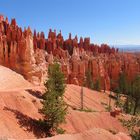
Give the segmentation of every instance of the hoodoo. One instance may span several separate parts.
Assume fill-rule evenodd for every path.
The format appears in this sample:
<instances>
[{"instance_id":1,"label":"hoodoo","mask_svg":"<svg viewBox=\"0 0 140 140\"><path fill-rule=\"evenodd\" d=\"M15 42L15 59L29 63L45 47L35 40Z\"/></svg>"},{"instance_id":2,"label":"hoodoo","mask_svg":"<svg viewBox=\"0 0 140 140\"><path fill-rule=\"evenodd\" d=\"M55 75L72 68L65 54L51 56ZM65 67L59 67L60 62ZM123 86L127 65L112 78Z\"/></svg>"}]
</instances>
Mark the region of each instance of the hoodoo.
<instances>
[{"instance_id":1,"label":"hoodoo","mask_svg":"<svg viewBox=\"0 0 140 140\"><path fill-rule=\"evenodd\" d=\"M93 82L100 81L101 85L101 89L110 90L110 81L113 80L112 87L114 88L116 87L120 73L125 72L128 76L129 80L133 80L135 76L140 72L140 56L134 54L128 53L122 53L117 50L119 49L112 48L106 44L98 45L90 43L90 38L84 38L80 37L80 41L78 43L78 38L76 35L73 39L71 33L69 34L69 38L65 40L62 35L61 30L57 35L56 30L52 31L50 28L48 35L48 38L45 38L44 32L38 33L37 34L36 29L33 34L29 26L26 30L26 28L23 30L18 26L15 19L12 19L10 24L7 17L5 20L1 14L0 19L0 64L9 68L21 74L32 83L37 84L43 83L44 78L47 72L48 64L53 63L54 60L58 60L61 65L61 68L64 73L66 78L66 82L70 84L83 85L84 81L86 77L86 72L90 71Z\"/></svg>"}]
</instances>

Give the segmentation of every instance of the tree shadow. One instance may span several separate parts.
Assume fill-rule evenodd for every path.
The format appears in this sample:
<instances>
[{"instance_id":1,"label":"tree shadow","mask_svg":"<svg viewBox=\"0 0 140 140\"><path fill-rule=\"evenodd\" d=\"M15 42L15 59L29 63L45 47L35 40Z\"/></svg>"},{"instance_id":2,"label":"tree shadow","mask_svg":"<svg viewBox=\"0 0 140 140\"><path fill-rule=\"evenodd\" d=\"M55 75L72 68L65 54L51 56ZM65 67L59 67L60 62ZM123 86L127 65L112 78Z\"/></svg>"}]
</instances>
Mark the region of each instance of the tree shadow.
<instances>
[{"instance_id":1,"label":"tree shadow","mask_svg":"<svg viewBox=\"0 0 140 140\"><path fill-rule=\"evenodd\" d=\"M41 91L36 91L31 89L27 89L26 91L33 96L40 99L43 99Z\"/></svg>"},{"instance_id":2,"label":"tree shadow","mask_svg":"<svg viewBox=\"0 0 140 140\"><path fill-rule=\"evenodd\" d=\"M23 128L24 128L24 131L32 132L37 138L49 137L52 136L50 132L49 132L47 127L45 123L41 120L37 120L30 117L22 113L17 110L11 109L7 107L4 107L3 111L4 110L9 111L13 113L14 113L14 116L15 114L17 120L18 120L19 125Z\"/></svg>"}]
</instances>

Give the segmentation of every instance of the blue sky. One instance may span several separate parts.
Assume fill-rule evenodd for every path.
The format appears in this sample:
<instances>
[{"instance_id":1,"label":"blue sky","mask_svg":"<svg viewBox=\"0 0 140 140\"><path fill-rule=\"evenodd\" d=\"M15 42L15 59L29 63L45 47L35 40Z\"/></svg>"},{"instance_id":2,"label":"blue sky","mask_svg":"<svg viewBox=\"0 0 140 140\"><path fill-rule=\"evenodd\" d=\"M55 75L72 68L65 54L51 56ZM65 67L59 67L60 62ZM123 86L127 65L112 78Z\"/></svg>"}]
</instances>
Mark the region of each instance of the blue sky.
<instances>
[{"instance_id":1,"label":"blue sky","mask_svg":"<svg viewBox=\"0 0 140 140\"><path fill-rule=\"evenodd\" d=\"M16 18L18 25L22 27L29 26L33 29L35 29L38 31L44 31L47 36L48 31L50 28L55 29L59 32L60 28L64 36L64 38L68 38L68 33L71 32L73 37L76 35L86 37L90 37L92 43L96 43L101 44L101 43L116 44L140 44L140 0L0 0L0 13L6 16L10 19L12 18Z\"/></svg>"}]
</instances>

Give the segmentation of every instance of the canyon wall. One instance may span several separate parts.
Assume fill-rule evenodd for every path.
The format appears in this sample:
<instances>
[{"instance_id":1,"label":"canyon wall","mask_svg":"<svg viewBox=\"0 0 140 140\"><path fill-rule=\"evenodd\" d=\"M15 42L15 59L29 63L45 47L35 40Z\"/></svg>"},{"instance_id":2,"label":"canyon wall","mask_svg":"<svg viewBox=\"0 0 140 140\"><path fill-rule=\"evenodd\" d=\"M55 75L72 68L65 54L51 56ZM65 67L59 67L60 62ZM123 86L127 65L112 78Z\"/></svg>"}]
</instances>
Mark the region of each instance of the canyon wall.
<instances>
[{"instance_id":1,"label":"canyon wall","mask_svg":"<svg viewBox=\"0 0 140 140\"><path fill-rule=\"evenodd\" d=\"M27 79L34 84L43 83L43 82L47 76L47 71L48 65L56 61L60 63L62 71L64 72L66 78L66 82L70 84L83 85L86 79L86 73L90 72L91 79L95 82L99 80L101 84L101 88L105 90L110 90L110 82L112 79L112 87L115 88L120 74L121 72L125 72L128 76L130 81L135 77L135 75L140 73L140 55L136 55L131 53L126 53L118 52L118 49L112 48L106 44L98 45L90 43L90 38L84 38L84 40L81 36L78 43L78 38L76 35L73 39L71 33L69 34L69 38L65 40L62 35L61 31L57 34L55 30L53 32L50 28L47 39L43 32L39 33L34 30L33 34L29 26L26 30L26 27L23 31L17 24L15 19L12 19L9 24L8 18L4 19L4 17L0 15L0 65L8 67L17 72L21 74Z\"/></svg>"}]
</instances>

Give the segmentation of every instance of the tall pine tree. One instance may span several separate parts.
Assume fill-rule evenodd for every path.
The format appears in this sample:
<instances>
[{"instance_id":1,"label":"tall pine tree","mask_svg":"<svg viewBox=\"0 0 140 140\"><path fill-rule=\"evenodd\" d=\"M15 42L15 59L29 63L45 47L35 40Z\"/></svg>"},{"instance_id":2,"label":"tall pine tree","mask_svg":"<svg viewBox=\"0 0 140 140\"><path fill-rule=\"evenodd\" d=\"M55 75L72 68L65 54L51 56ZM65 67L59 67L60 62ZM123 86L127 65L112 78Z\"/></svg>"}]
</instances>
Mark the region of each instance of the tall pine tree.
<instances>
[{"instance_id":1,"label":"tall pine tree","mask_svg":"<svg viewBox=\"0 0 140 140\"><path fill-rule=\"evenodd\" d=\"M48 132L57 131L58 128L61 123L65 122L65 118L67 111L67 107L63 99L63 95L65 91L65 81L63 73L61 71L60 67L58 63L53 63L55 64L50 65L48 71L48 79L45 84L46 90L43 97L44 97L42 112L44 115L44 122L46 126Z\"/></svg>"}]
</instances>

